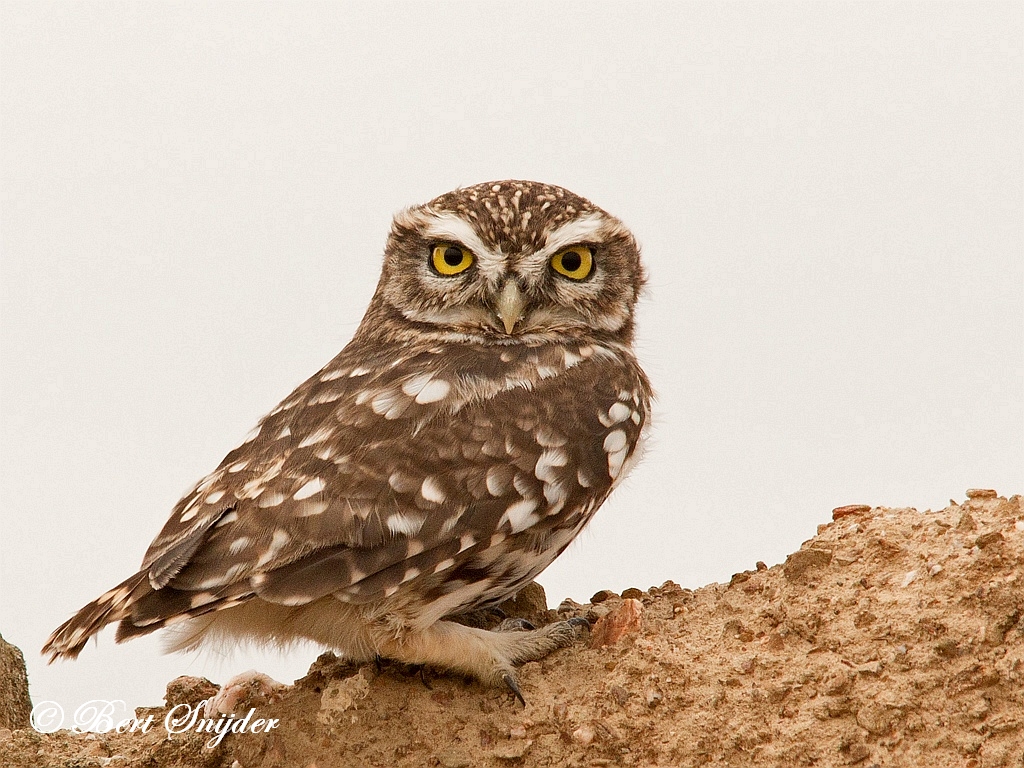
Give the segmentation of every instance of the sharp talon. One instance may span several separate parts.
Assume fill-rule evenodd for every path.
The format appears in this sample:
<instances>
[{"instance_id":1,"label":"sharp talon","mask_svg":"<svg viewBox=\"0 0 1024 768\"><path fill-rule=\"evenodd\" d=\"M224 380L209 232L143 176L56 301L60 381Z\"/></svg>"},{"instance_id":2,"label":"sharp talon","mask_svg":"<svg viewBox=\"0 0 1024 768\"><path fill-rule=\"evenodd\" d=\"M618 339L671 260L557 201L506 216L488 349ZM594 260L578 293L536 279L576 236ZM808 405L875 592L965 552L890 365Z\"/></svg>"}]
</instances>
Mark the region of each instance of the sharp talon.
<instances>
[{"instance_id":1,"label":"sharp talon","mask_svg":"<svg viewBox=\"0 0 1024 768\"><path fill-rule=\"evenodd\" d=\"M420 679L424 686L427 690L434 691L426 676L426 668L422 665L419 670L419 675Z\"/></svg>"},{"instance_id":2,"label":"sharp talon","mask_svg":"<svg viewBox=\"0 0 1024 768\"><path fill-rule=\"evenodd\" d=\"M502 677L502 680L524 707L526 706L525 700L517 681L513 675L509 673L505 673Z\"/></svg>"},{"instance_id":3,"label":"sharp talon","mask_svg":"<svg viewBox=\"0 0 1024 768\"><path fill-rule=\"evenodd\" d=\"M583 628L590 629L590 622L586 618L582 617L574 617L567 620L570 626Z\"/></svg>"},{"instance_id":4,"label":"sharp talon","mask_svg":"<svg viewBox=\"0 0 1024 768\"><path fill-rule=\"evenodd\" d=\"M377 673L380 674L383 672L383 658L379 654L375 654L374 659L375 668Z\"/></svg>"}]
</instances>

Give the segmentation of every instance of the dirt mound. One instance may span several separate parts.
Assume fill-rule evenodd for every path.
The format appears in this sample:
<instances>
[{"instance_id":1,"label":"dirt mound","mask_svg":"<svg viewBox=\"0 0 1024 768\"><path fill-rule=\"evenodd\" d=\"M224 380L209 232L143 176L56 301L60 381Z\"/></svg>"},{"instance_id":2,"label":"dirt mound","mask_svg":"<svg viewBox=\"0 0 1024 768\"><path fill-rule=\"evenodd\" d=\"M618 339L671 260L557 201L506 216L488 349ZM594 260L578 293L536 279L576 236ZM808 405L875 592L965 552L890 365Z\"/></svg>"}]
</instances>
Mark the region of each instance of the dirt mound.
<instances>
[{"instance_id":1,"label":"dirt mound","mask_svg":"<svg viewBox=\"0 0 1024 768\"><path fill-rule=\"evenodd\" d=\"M264 701L258 691L235 710L281 721L269 732L232 734L210 748L211 735L190 731L169 737L162 724L166 708L138 712L156 723L146 734L83 734L0 730L0 755L4 766L216 766L246 768L281 766L701 766L1020 766L1024 761L1024 595L1018 567L1024 553L1024 509L1021 497L999 498L992 492L969 492L968 500L938 512L866 507L837 508L832 522L778 566L757 568L694 591L669 583L645 591L599 592L587 606L566 601L546 617L587 616L595 627L574 646L521 669L525 709L508 694L454 678L389 666L355 668L325 653L301 681ZM197 702L217 690L206 681L183 677L169 685L168 703ZM519 604L523 612L544 619L535 595Z\"/></svg>"}]
</instances>

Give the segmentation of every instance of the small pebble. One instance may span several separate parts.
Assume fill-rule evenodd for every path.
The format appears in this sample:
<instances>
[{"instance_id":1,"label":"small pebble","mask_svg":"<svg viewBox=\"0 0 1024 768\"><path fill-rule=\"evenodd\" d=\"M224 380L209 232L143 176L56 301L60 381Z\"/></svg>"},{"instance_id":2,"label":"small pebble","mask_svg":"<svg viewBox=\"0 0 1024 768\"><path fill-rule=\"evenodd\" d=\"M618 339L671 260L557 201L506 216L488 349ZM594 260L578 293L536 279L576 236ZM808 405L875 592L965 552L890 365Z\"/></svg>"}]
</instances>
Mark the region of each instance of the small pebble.
<instances>
[{"instance_id":1,"label":"small pebble","mask_svg":"<svg viewBox=\"0 0 1024 768\"><path fill-rule=\"evenodd\" d=\"M863 504L854 504L833 508L832 515L833 520L838 520L844 517L863 514L871 511L872 506Z\"/></svg>"},{"instance_id":2,"label":"small pebble","mask_svg":"<svg viewBox=\"0 0 1024 768\"><path fill-rule=\"evenodd\" d=\"M625 706L630 695L628 691L620 686L612 686L609 690L609 694L619 706Z\"/></svg>"},{"instance_id":3,"label":"small pebble","mask_svg":"<svg viewBox=\"0 0 1024 768\"><path fill-rule=\"evenodd\" d=\"M595 734L594 728L586 723L575 730L572 734L572 739L583 746L588 746L593 742Z\"/></svg>"},{"instance_id":4,"label":"small pebble","mask_svg":"<svg viewBox=\"0 0 1024 768\"><path fill-rule=\"evenodd\" d=\"M972 499L995 498L998 496L997 491L992 489L967 489L966 494L967 498Z\"/></svg>"},{"instance_id":5,"label":"small pebble","mask_svg":"<svg viewBox=\"0 0 1024 768\"><path fill-rule=\"evenodd\" d=\"M978 536L975 542L975 546L981 549L999 542L1004 538L999 531L991 531L991 532Z\"/></svg>"},{"instance_id":6,"label":"small pebble","mask_svg":"<svg viewBox=\"0 0 1024 768\"><path fill-rule=\"evenodd\" d=\"M934 577L943 570L942 566L938 564L931 564L928 569L929 576Z\"/></svg>"},{"instance_id":7,"label":"small pebble","mask_svg":"<svg viewBox=\"0 0 1024 768\"><path fill-rule=\"evenodd\" d=\"M911 584L917 577L918 574L916 570L912 570L905 575L901 583L901 588L905 588Z\"/></svg>"},{"instance_id":8,"label":"small pebble","mask_svg":"<svg viewBox=\"0 0 1024 768\"><path fill-rule=\"evenodd\" d=\"M608 645L613 645L621 639L624 635L638 633L642 623L643 605L639 600L631 599L626 599L614 610L598 621L591 630L591 635L589 644L591 648L597 648Z\"/></svg>"},{"instance_id":9,"label":"small pebble","mask_svg":"<svg viewBox=\"0 0 1024 768\"><path fill-rule=\"evenodd\" d=\"M1024 520L1019 520L1015 522L1014 526L1017 531L1024 531Z\"/></svg>"}]
</instances>

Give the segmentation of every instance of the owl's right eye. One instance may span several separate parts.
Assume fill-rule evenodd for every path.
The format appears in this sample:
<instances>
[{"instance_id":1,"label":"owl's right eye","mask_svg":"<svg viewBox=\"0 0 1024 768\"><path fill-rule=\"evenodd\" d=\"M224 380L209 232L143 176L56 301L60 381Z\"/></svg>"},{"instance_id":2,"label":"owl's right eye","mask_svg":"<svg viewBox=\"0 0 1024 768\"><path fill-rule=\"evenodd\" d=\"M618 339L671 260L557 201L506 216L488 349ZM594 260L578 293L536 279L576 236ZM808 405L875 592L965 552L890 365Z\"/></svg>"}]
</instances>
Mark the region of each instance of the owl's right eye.
<instances>
[{"instance_id":1,"label":"owl's right eye","mask_svg":"<svg viewBox=\"0 0 1024 768\"><path fill-rule=\"evenodd\" d=\"M472 266L474 259L472 254L467 250L451 244L441 244L433 246L431 254L431 262L435 271L444 276L453 276L463 272Z\"/></svg>"}]
</instances>

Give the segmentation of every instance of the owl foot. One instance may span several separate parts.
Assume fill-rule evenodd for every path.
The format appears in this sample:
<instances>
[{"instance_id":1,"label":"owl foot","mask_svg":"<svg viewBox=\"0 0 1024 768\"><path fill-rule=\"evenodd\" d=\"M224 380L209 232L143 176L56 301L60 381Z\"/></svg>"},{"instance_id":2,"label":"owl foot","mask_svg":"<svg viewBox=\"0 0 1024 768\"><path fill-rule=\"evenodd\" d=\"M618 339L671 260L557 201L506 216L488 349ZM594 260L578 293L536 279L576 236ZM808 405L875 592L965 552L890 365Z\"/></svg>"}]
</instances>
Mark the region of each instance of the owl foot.
<instances>
[{"instance_id":1,"label":"owl foot","mask_svg":"<svg viewBox=\"0 0 1024 768\"><path fill-rule=\"evenodd\" d=\"M287 686L276 681L264 674L249 670L232 678L222 686L220 692L213 697L207 706L207 712L209 716L232 713L242 705L250 706L269 703L277 699Z\"/></svg>"},{"instance_id":2,"label":"owl foot","mask_svg":"<svg viewBox=\"0 0 1024 768\"><path fill-rule=\"evenodd\" d=\"M532 625L523 620L513 620L504 625L506 631L488 631L448 621L440 621L421 631L407 634L400 638L390 636L378 638L377 652L384 657L410 664L427 664L433 667L469 674L487 685L505 685L522 703L525 699L516 676L515 667L523 663L542 659L555 650L571 645L577 637L577 629L590 625L585 619L577 618L554 623L538 629L527 629Z\"/></svg>"},{"instance_id":3,"label":"owl foot","mask_svg":"<svg viewBox=\"0 0 1024 768\"><path fill-rule=\"evenodd\" d=\"M589 622L582 618L574 618L569 620L553 623L537 631L529 621L522 619L508 619L498 628L498 632L508 633L512 636L523 635L524 643L511 647L512 663L517 665L530 661L535 661L543 658L553 651L571 645L576 638L576 630L583 627L589 628ZM500 679L522 705L527 705L514 669L507 668L500 671Z\"/></svg>"}]
</instances>

